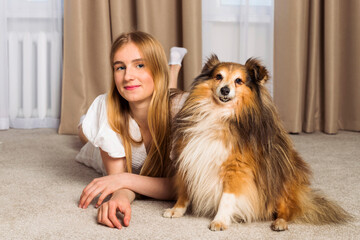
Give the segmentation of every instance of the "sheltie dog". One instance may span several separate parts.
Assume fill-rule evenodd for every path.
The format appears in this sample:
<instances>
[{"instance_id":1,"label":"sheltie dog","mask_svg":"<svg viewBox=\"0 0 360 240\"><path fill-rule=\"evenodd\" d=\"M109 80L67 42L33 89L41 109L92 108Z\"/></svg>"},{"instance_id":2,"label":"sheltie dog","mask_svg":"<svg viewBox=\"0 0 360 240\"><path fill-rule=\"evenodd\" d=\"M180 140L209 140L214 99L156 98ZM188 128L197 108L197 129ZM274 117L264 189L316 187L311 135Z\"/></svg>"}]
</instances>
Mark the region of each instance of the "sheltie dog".
<instances>
[{"instance_id":1,"label":"sheltie dog","mask_svg":"<svg viewBox=\"0 0 360 240\"><path fill-rule=\"evenodd\" d=\"M214 217L209 228L214 231L226 230L232 222L248 222L260 220L272 220L271 229L275 231L287 230L289 221L319 224L348 222L352 217L337 204L327 199L319 192L310 188L311 169L295 150L290 138L282 125L272 100L264 84L268 79L268 71L257 59L249 58L245 65L228 62L220 62L216 55L212 55L204 66L201 73L195 80L186 102L175 118L174 123L173 145L171 154L176 171L177 202L173 208L165 210L163 217L173 218L183 216L190 204L195 215Z\"/></svg>"}]
</instances>

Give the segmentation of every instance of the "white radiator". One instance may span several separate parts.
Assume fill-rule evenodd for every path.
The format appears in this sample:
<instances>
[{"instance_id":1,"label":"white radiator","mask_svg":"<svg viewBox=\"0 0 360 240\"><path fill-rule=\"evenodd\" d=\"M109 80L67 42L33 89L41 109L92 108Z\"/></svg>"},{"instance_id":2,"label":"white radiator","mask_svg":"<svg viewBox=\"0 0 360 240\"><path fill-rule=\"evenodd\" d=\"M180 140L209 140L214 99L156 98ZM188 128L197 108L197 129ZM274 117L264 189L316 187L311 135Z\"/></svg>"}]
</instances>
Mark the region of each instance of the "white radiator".
<instances>
[{"instance_id":1,"label":"white radiator","mask_svg":"<svg viewBox=\"0 0 360 240\"><path fill-rule=\"evenodd\" d=\"M34 128L45 127L54 128L58 127L60 114L61 73L61 36L56 33L47 33L43 32L35 33L24 32L26 33L10 32L8 36L9 75L9 103L10 127L19 128Z\"/></svg>"}]
</instances>

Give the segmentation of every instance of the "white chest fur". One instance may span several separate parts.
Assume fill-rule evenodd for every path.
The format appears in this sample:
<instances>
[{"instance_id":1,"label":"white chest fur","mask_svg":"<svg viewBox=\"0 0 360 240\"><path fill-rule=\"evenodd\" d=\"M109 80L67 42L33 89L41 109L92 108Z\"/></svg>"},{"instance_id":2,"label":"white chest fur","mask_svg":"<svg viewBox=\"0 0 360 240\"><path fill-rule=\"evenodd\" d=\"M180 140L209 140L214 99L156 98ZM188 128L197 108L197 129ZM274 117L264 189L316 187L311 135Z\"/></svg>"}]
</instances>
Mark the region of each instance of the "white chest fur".
<instances>
[{"instance_id":1,"label":"white chest fur","mask_svg":"<svg viewBox=\"0 0 360 240\"><path fill-rule=\"evenodd\" d=\"M225 126L219 120L219 115L209 114L200 121L196 123L191 127L187 129L184 135L188 142L188 143L184 148L178 159L178 168L179 172L184 178L187 188L190 201L192 205L192 212L197 215L214 215L217 211L218 206L221 198L223 186L221 177L220 176L221 165L228 157L232 146L225 146L225 141L221 137Z\"/></svg>"}]
</instances>

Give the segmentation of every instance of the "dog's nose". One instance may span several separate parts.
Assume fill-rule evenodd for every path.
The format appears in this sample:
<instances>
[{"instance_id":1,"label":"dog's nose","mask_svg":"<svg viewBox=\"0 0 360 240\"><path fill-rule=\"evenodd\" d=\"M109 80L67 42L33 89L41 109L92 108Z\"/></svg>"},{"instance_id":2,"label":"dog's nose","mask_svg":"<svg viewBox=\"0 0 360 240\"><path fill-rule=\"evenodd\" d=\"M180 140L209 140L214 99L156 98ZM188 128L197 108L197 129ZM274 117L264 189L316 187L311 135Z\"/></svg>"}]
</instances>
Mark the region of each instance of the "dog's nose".
<instances>
[{"instance_id":1,"label":"dog's nose","mask_svg":"<svg viewBox=\"0 0 360 240\"><path fill-rule=\"evenodd\" d=\"M229 94L230 90L228 86L225 86L220 89L221 94L225 96Z\"/></svg>"}]
</instances>

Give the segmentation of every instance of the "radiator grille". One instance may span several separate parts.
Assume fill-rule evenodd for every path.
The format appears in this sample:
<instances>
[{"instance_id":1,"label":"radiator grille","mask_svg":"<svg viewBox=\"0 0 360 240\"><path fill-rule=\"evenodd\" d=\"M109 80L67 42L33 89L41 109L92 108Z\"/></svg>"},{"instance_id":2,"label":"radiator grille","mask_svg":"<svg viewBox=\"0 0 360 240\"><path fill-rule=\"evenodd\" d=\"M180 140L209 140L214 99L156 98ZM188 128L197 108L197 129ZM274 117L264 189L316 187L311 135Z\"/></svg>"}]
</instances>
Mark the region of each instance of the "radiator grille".
<instances>
[{"instance_id":1,"label":"radiator grille","mask_svg":"<svg viewBox=\"0 0 360 240\"><path fill-rule=\"evenodd\" d=\"M9 114L13 127L17 128L16 124L26 120L27 124L29 128L40 127L57 127L59 123L60 111L61 75L61 36L57 33L48 33L44 32L32 33L27 32L23 33L15 32L10 32L8 36L9 75ZM29 119L34 119L34 121L29 121ZM35 121L38 126L34 126Z\"/></svg>"}]
</instances>

